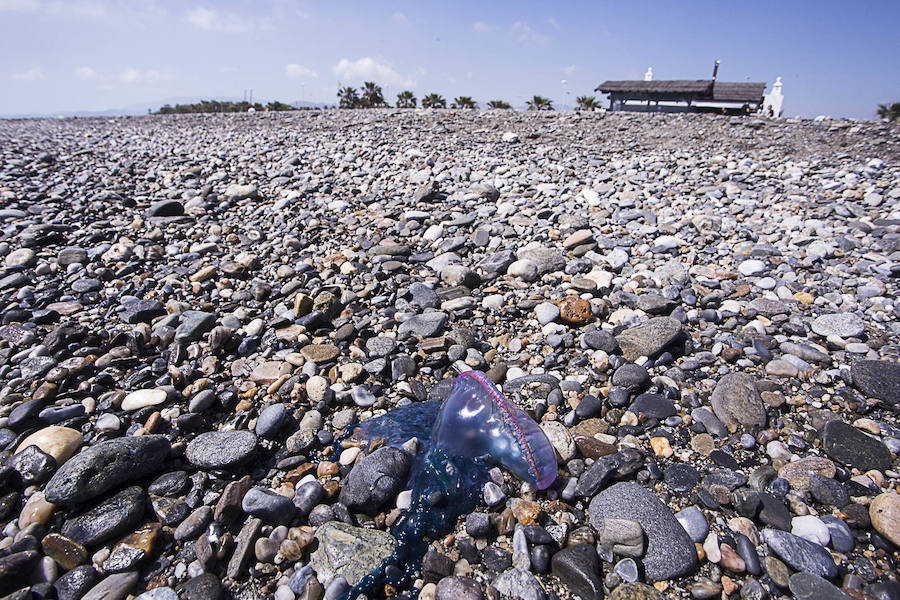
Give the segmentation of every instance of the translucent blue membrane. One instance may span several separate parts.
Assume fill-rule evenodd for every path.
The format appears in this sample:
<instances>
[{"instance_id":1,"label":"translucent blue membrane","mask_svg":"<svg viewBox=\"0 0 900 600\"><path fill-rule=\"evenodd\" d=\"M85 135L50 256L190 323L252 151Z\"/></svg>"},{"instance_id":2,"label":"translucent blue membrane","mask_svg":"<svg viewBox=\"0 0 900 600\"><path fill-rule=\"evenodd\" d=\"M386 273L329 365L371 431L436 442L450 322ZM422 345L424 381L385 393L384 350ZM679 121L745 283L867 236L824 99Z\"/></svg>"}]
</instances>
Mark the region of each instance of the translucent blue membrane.
<instances>
[{"instance_id":1,"label":"translucent blue membrane","mask_svg":"<svg viewBox=\"0 0 900 600\"><path fill-rule=\"evenodd\" d=\"M368 420L354 428L347 436L365 442L381 437L386 445L399 446L414 436L421 441L411 474L412 482L411 504L390 531L399 543L396 551L342 598L352 599L360 595L383 594L385 584L400 585L414 573L431 541L452 530L457 518L474 510L480 498L483 486L489 479L489 470L492 464L499 464L539 489L545 489L552 485L557 475L554 450L539 425L517 406L508 401L483 373L471 371L460 374L447 398L441 405L434 402L413 404L393 410L380 417Z\"/></svg>"}]
</instances>

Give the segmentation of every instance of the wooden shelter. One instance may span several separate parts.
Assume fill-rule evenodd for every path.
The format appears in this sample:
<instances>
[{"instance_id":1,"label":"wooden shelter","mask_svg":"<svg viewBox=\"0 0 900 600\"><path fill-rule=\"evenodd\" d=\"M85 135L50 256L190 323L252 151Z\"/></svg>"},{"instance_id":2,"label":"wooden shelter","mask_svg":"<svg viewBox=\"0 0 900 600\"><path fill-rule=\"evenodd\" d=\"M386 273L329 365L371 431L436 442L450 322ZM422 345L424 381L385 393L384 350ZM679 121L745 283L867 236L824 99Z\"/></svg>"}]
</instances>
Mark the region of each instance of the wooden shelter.
<instances>
[{"instance_id":1,"label":"wooden shelter","mask_svg":"<svg viewBox=\"0 0 900 600\"><path fill-rule=\"evenodd\" d=\"M595 90L610 96L609 110L622 110L649 112L724 112L728 114L738 114L749 110L756 111L763 103L766 84L761 82L720 82L715 79L707 80L642 80L604 81Z\"/></svg>"}]
</instances>

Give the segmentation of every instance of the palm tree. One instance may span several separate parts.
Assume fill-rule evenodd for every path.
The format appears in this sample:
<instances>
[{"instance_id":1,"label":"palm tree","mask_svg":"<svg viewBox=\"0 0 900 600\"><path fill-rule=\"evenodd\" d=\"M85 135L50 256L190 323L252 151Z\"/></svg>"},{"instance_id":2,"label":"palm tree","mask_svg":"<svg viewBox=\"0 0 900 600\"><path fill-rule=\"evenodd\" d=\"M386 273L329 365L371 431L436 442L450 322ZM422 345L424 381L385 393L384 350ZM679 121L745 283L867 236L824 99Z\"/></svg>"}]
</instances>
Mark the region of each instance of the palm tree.
<instances>
[{"instance_id":1,"label":"palm tree","mask_svg":"<svg viewBox=\"0 0 900 600\"><path fill-rule=\"evenodd\" d=\"M889 121L896 121L900 120L900 102L895 102L889 105L885 104L880 104L876 112L879 118L888 120Z\"/></svg>"},{"instance_id":2,"label":"palm tree","mask_svg":"<svg viewBox=\"0 0 900 600\"><path fill-rule=\"evenodd\" d=\"M509 103L502 100L492 100L487 103L489 108L494 109L505 109L503 110L511 109L511 105Z\"/></svg>"},{"instance_id":3,"label":"palm tree","mask_svg":"<svg viewBox=\"0 0 900 600\"><path fill-rule=\"evenodd\" d=\"M591 111L595 110L600 107L600 105L594 96L581 96L576 98L576 102L579 110Z\"/></svg>"},{"instance_id":4,"label":"palm tree","mask_svg":"<svg viewBox=\"0 0 900 600\"><path fill-rule=\"evenodd\" d=\"M446 108L446 100L438 94L432 93L425 96L422 100L422 106L425 108Z\"/></svg>"},{"instance_id":5,"label":"palm tree","mask_svg":"<svg viewBox=\"0 0 900 600\"><path fill-rule=\"evenodd\" d=\"M339 108L357 108L359 105L359 97L355 88L347 86L338 90Z\"/></svg>"},{"instance_id":6,"label":"palm tree","mask_svg":"<svg viewBox=\"0 0 900 600\"><path fill-rule=\"evenodd\" d=\"M360 100L361 105L366 108L379 107L385 106L385 103L381 87L374 82L364 82L362 90L362 96Z\"/></svg>"},{"instance_id":7,"label":"palm tree","mask_svg":"<svg viewBox=\"0 0 900 600\"><path fill-rule=\"evenodd\" d=\"M538 95L534 95L533 98L527 101L528 110L536 110L540 111L545 110L553 110L552 104L550 99Z\"/></svg>"},{"instance_id":8,"label":"palm tree","mask_svg":"<svg viewBox=\"0 0 900 600\"><path fill-rule=\"evenodd\" d=\"M406 90L397 94L397 102L396 104L397 108L416 108L417 100L411 91Z\"/></svg>"},{"instance_id":9,"label":"palm tree","mask_svg":"<svg viewBox=\"0 0 900 600\"><path fill-rule=\"evenodd\" d=\"M473 109L477 108L477 104L471 97L465 96L460 96L454 99L452 107L454 108L467 109Z\"/></svg>"}]
</instances>

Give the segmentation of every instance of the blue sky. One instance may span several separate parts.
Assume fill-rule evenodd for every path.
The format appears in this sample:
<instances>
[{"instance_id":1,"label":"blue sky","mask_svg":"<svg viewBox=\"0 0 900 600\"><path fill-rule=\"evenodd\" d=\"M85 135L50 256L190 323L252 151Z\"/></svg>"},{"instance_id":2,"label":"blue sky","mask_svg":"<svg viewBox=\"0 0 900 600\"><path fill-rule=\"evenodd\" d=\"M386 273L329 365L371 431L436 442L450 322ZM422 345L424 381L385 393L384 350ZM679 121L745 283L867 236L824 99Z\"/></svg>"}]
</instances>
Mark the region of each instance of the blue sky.
<instances>
[{"instance_id":1,"label":"blue sky","mask_svg":"<svg viewBox=\"0 0 900 600\"><path fill-rule=\"evenodd\" d=\"M714 60L721 59L721 80L773 82L776 76L783 76L786 115L815 116L819 114L871 118L878 103L900 101L900 1L828 1L699 2L644 0L640 2L469 2L311 2L286 0L226 1L0 0L0 114L50 113L79 110L100 110L175 97L239 97L251 87L256 99L334 103L338 83L358 85L365 80L380 82L389 101L402 89L411 88L419 98L433 91L445 96L470 95L481 102L498 97L519 106L534 93L552 98L556 104L573 104L575 96L589 94L602 80L640 78L651 65L656 79L709 78Z\"/></svg>"}]
</instances>

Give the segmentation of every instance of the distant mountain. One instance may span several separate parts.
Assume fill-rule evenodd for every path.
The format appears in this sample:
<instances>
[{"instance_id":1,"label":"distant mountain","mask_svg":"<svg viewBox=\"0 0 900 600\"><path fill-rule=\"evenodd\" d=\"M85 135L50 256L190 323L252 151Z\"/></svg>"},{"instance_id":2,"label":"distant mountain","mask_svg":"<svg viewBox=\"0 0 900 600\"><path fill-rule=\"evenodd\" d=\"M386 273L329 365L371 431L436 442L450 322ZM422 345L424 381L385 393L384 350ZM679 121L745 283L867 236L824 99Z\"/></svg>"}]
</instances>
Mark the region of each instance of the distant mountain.
<instances>
[{"instance_id":1,"label":"distant mountain","mask_svg":"<svg viewBox=\"0 0 900 600\"><path fill-rule=\"evenodd\" d=\"M139 116L158 111L160 107L168 104L174 106L178 104L193 104L205 100L211 100L237 102L242 99L238 97L201 97L171 97L149 102L142 102L129 105L119 108L113 108L95 111L81 110L43 113L11 114L0 115L0 118L25 118L92 117ZM305 101L294 101L289 104L297 108L321 108L327 106L326 104L316 103ZM254 100L264 105L271 101L271 99L259 99Z\"/></svg>"}]
</instances>

